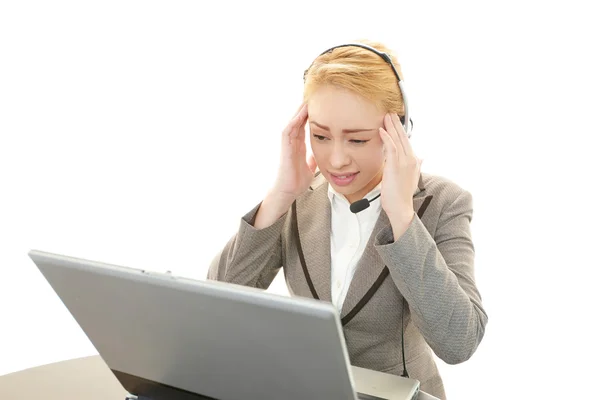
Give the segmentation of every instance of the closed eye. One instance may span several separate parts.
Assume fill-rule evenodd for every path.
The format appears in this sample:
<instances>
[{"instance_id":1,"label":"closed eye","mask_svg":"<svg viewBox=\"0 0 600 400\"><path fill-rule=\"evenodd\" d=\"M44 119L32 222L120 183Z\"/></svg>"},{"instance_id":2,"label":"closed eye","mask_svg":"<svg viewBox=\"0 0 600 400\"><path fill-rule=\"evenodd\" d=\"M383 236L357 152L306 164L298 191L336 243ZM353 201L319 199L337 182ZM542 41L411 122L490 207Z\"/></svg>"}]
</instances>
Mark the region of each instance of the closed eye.
<instances>
[{"instance_id":1,"label":"closed eye","mask_svg":"<svg viewBox=\"0 0 600 400\"><path fill-rule=\"evenodd\" d=\"M353 139L349 141L354 144L358 144L358 145L367 143L370 140L363 140ZM324 141L328 139L327 137L321 135L315 134L312 135L319 141Z\"/></svg>"}]
</instances>

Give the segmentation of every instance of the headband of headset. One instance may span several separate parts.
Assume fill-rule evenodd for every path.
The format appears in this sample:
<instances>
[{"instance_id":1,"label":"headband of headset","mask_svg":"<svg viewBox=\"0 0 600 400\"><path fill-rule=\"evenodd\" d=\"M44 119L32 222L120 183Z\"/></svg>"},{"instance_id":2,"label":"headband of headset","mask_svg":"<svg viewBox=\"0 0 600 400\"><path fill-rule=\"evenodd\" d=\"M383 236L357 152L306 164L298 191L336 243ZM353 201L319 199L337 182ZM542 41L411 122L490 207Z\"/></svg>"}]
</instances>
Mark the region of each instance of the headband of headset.
<instances>
[{"instance_id":1,"label":"headband of headset","mask_svg":"<svg viewBox=\"0 0 600 400\"><path fill-rule=\"evenodd\" d=\"M391 68L395 76L396 76L404 104L405 115L403 116L398 115L410 139L412 130L414 124L409 114L408 102L402 79L401 78L396 69L390 56L386 53L364 44L358 43L348 43L346 44L338 45L330 48L321 53L319 56L333 51L334 49L342 47L359 47L370 51L381 57ZM306 75L313 63L304 71L303 79L306 80ZM410 121L410 128L409 125L406 121Z\"/></svg>"}]
</instances>

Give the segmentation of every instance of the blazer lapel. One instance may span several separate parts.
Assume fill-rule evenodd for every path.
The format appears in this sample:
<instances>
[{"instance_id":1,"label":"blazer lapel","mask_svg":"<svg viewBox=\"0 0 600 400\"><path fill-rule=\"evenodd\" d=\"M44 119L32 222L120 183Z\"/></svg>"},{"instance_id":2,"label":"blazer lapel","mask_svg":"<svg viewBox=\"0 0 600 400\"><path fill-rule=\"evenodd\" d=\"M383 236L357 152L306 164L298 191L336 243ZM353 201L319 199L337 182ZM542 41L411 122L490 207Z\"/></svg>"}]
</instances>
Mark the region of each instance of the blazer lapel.
<instances>
[{"instance_id":1,"label":"blazer lapel","mask_svg":"<svg viewBox=\"0 0 600 400\"><path fill-rule=\"evenodd\" d=\"M331 209L327 195L327 185L325 179L320 173L313 182L307 195L297 199L297 218L301 250L303 252L309 279L312 283L320 300L331 302L331 246L330 242L331 228Z\"/></svg>"},{"instance_id":2,"label":"blazer lapel","mask_svg":"<svg viewBox=\"0 0 600 400\"><path fill-rule=\"evenodd\" d=\"M374 246L375 236L383 229L390 226L389 218L383 209L381 211L379 217L363 253L357 264L355 272L344 301L341 312L341 316L347 316L351 313L353 314L357 311L353 311L355 307L363 307L358 303L364 298L374 285L381 283L382 274L386 274L385 267ZM413 207L416 213L420 210L427 198L423 182L422 173L419 179L418 186L413 197Z\"/></svg>"},{"instance_id":3,"label":"blazer lapel","mask_svg":"<svg viewBox=\"0 0 600 400\"><path fill-rule=\"evenodd\" d=\"M324 301L331 302L331 246L330 240L331 230L331 209L327 193L327 183L324 177L319 174L313 182L307 195L298 198L296 210L300 244L304 258L306 270L308 274L307 279L313 286L319 299ZM348 315L357 306L373 285L377 283L386 268L373 245L376 236L379 231L390 225L387 214L382 210L364 251L358 262L356 270L342 307L341 315ZM413 205L415 212L423 211L424 202L429 202L431 196L426 196L422 174L421 175L413 199Z\"/></svg>"}]
</instances>

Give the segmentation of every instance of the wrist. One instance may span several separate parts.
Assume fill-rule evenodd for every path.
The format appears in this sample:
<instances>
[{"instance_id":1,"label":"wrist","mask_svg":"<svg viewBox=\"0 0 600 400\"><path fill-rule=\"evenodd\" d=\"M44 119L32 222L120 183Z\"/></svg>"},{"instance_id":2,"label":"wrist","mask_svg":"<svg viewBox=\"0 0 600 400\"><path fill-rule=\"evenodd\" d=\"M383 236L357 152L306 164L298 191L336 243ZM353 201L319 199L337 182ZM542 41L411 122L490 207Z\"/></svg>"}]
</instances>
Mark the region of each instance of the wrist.
<instances>
[{"instance_id":1,"label":"wrist","mask_svg":"<svg viewBox=\"0 0 600 400\"><path fill-rule=\"evenodd\" d=\"M295 196L288 194L279 192L275 190L271 189L264 198L263 203L267 203L269 206L271 208L279 213L284 213L290 208L292 204L295 200Z\"/></svg>"},{"instance_id":2,"label":"wrist","mask_svg":"<svg viewBox=\"0 0 600 400\"><path fill-rule=\"evenodd\" d=\"M263 199L252 224L257 229L262 229L272 225L278 220L287 212L293 201L289 196L285 196L277 193L269 192Z\"/></svg>"},{"instance_id":3,"label":"wrist","mask_svg":"<svg viewBox=\"0 0 600 400\"><path fill-rule=\"evenodd\" d=\"M413 220L415 216L414 210L412 213L405 213L394 215L388 216L393 233L394 241L396 241L407 231Z\"/></svg>"},{"instance_id":4,"label":"wrist","mask_svg":"<svg viewBox=\"0 0 600 400\"><path fill-rule=\"evenodd\" d=\"M413 216L414 218L415 212L414 210L411 206L410 208L406 208L391 210L390 212L386 211L387 216L390 221L400 221L398 222L405 221L412 221Z\"/></svg>"}]
</instances>

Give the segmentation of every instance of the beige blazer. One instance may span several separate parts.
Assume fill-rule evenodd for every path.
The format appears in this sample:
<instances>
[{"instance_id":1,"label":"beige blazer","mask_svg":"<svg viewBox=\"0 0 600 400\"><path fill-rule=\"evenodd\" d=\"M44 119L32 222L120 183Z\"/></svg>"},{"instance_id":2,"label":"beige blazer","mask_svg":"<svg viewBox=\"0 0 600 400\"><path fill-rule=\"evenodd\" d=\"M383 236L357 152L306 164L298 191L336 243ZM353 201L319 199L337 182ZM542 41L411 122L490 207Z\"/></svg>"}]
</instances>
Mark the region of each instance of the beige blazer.
<instances>
[{"instance_id":1,"label":"beige blazer","mask_svg":"<svg viewBox=\"0 0 600 400\"><path fill-rule=\"evenodd\" d=\"M341 311L343 330L352 365L399 375L403 374L402 335L403 331L405 363L408 375L420 381L422 390L441 399L446 399L443 384L431 352L450 365L467 361L481 342L488 319L474 277L474 248L471 237L472 195L447 178L422 173L413 198L415 216L407 231L395 242L387 214L382 210L366 248L358 263ZM327 191L328 183L318 172L309 189L297 199L288 212L268 228L257 230L252 225L260 204L242 217L238 231L215 258L206 278L266 289L282 267L291 295L311 297L331 303L331 270L330 239L331 211Z\"/></svg>"}]
</instances>

